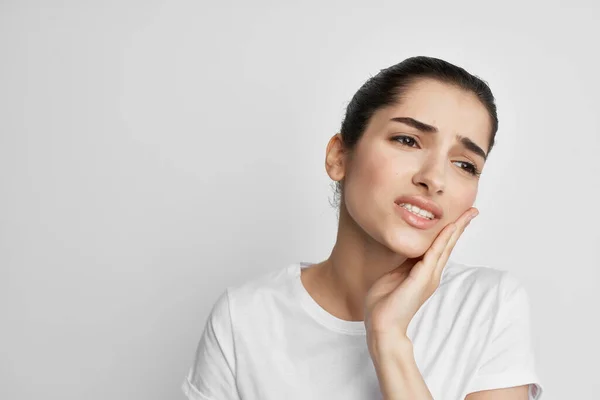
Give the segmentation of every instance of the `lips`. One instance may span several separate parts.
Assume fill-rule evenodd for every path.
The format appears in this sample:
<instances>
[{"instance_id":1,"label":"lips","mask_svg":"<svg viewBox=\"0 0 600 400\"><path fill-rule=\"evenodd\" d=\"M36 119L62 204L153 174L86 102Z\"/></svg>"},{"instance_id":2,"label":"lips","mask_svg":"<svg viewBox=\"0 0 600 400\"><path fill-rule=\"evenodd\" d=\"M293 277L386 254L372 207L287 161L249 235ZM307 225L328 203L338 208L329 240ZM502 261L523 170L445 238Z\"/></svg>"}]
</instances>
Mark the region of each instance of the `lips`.
<instances>
[{"instance_id":1,"label":"lips","mask_svg":"<svg viewBox=\"0 0 600 400\"><path fill-rule=\"evenodd\" d=\"M394 201L398 205L405 203L408 203L416 206L422 209L430 212L434 215L435 219L441 219L443 216L443 211L441 207L436 203L432 200L421 196L400 196Z\"/></svg>"}]
</instances>

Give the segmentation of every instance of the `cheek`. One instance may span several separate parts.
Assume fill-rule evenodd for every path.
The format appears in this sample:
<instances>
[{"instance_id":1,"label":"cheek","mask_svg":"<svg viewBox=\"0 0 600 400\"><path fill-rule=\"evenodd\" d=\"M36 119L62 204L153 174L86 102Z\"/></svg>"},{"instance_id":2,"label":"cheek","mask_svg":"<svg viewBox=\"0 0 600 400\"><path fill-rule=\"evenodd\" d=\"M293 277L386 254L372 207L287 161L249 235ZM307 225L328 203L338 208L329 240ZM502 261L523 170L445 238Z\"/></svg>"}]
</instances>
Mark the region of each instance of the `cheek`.
<instances>
[{"instance_id":1,"label":"cheek","mask_svg":"<svg viewBox=\"0 0 600 400\"><path fill-rule=\"evenodd\" d=\"M373 221L386 217L380 213L391 213L394 197L401 188L402 177L397 173L399 169L390 157L386 157L384 152L365 154L360 159L354 159L352 170L345 183L346 196L345 200L348 213L365 229L369 231L370 225Z\"/></svg>"},{"instance_id":2,"label":"cheek","mask_svg":"<svg viewBox=\"0 0 600 400\"><path fill-rule=\"evenodd\" d=\"M359 167L355 171L357 176L365 185L365 187L378 188L378 194L397 194L411 182L411 178L421 161L417 152L412 153L408 152L400 153L395 149L384 145L378 146L374 145L369 151L365 151Z\"/></svg>"},{"instance_id":3,"label":"cheek","mask_svg":"<svg viewBox=\"0 0 600 400\"><path fill-rule=\"evenodd\" d=\"M457 219L467 210L472 207L476 199L477 193L477 186L473 187L469 186L465 187L454 195L449 202L450 205L449 210L449 216L452 221Z\"/></svg>"},{"instance_id":4,"label":"cheek","mask_svg":"<svg viewBox=\"0 0 600 400\"><path fill-rule=\"evenodd\" d=\"M380 191L381 173L376 164L370 162L366 163L355 162L353 169L346 179L345 184L345 196L346 208L356 221L361 219L360 214L368 213L372 208L369 204L372 196Z\"/></svg>"},{"instance_id":5,"label":"cheek","mask_svg":"<svg viewBox=\"0 0 600 400\"><path fill-rule=\"evenodd\" d=\"M364 152L362 157L355 160L352 170L352 174L350 182L353 191L361 197L371 197L372 194L380 194L384 191L390 190L387 187L394 183L394 173L395 169L390 161L390 159L380 152L373 151L369 152Z\"/></svg>"}]
</instances>

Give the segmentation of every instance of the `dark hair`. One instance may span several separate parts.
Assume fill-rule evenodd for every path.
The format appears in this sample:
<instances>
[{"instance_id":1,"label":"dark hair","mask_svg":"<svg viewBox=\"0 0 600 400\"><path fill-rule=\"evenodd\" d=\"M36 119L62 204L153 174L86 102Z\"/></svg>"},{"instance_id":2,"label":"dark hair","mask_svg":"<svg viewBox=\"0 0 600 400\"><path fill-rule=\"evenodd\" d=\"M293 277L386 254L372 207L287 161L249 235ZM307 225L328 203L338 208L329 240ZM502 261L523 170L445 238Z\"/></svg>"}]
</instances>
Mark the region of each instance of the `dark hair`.
<instances>
[{"instance_id":1,"label":"dark hair","mask_svg":"<svg viewBox=\"0 0 600 400\"><path fill-rule=\"evenodd\" d=\"M476 94L489 113L492 125L490 143L488 149L488 156L493 146L498 126L497 112L494 97L487 83L463 69L446 61L437 58L422 56L407 58L401 62L382 70L377 74L366 81L356 92L347 106L345 115L340 131L344 148L348 151L352 151L362 136L373 114L380 109L394 104L401 100L404 93L412 84L419 80L428 78L453 85ZM343 180L335 183L334 206L338 207L342 191Z\"/></svg>"}]
</instances>

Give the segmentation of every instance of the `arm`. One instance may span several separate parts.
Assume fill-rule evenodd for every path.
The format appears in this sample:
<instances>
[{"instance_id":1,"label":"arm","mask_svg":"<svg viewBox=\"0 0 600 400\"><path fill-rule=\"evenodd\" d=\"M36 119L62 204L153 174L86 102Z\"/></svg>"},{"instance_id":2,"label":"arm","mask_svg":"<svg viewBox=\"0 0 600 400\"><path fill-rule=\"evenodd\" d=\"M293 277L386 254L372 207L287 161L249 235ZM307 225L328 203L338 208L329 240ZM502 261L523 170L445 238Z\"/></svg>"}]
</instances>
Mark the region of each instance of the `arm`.
<instances>
[{"instance_id":1,"label":"arm","mask_svg":"<svg viewBox=\"0 0 600 400\"><path fill-rule=\"evenodd\" d=\"M498 298L499 303L489 341L479 361L478 370L469 385L469 394L466 400L518 400L539 399L541 395L541 384L536 372L529 296L523 285L509 273L504 273L500 283Z\"/></svg>"},{"instance_id":2,"label":"arm","mask_svg":"<svg viewBox=\"0 0 600 400\"><path fill-rule=\"evenodd\" d=\"M417 311L438 287L442 271L457 240L475 214L468 210L456 222L445 227L422 258L410 270L406 277L400 268L385 274L374 283L367 294L365 306L365 321L369 351L374 364L384 400L433 400L432 396L416 364L412 344L406 335L408 324ZM529 386L522 383L538 381L533 370L529 327L527 293L518 287L510 290L509 300L503 300L504 312L498 314L503 325L498 327L490 348L479 369L477 379L470 384L471 391L464 400L529 400ZM505 375L507 365L519 371L518 375ZM541 393L538 383L532 392L533 399L538 399ZM499 388L489 390L490 386Z\"/></svg>"},{"instance_id":3,"label":"arm","mask_svg":"<svg viewBox=\"0 0 600 400\"><path fill-rule=\"evenodd\" d=\"M233 336L233 325L230 315L230 306L228 292L226 289L214 304L205 324L203 332L197 347L194 360L182 385L182 389L189 400L240 400L237 390L235 373L236 369Z\"/></svg>"},{"instance_id":4,"label":"arm","mask_svg":"<svg viewBox=\"0 0 600 400\"><path fill-rule=\"evenodd\" d=\"M388 341L384 340L376 340L372 347L372 357L384 400L434 400L416 364L413 351L413 346L409 339L406 338L401 340ZM467 399L470 400L486 400L484 399Z\"/></svg>"},{"instance_id":5,"label":"arm","mask_svg":"<svg viewBox=\"0 0 600 400\"><path fill-rule=\"evenodd\" d=\"M412 343L407 336L408 325L418 310L433 293L439 285L443 269L456 242L472 218L478 215L470 208L455 222L444 227L422 258L409 260L404 264L380 277L370 288L365 299L365 322L369 352L374 364L384 400L434 400L416 364ZM405 269L409 270L407 276Z\"/></svg>"},{"instance_id":6,"label":"arm","mask_svg":"<svg viewBox=\"0 0 600 400\"><path fill-rule=\"evenodd\" d=\"M407 337L401 340L388 341L379 339L370 345L372 357L384 400L434 400L416 364L413 351L413 345ZM481 391L468 394L465 400L529 400L528 385Z\"/></svg>"},{"instance_id":7,"label":"arm","mask_svg":"<svg viewBox=\"0 0 600 400\"><path fill-rule=\"evenodd\" d=\"M523 385L521 386L491 390L486 390L472 393L468 395L464 400L529 400L528 389L528 385Z\"/></svg>"}]
</instances>

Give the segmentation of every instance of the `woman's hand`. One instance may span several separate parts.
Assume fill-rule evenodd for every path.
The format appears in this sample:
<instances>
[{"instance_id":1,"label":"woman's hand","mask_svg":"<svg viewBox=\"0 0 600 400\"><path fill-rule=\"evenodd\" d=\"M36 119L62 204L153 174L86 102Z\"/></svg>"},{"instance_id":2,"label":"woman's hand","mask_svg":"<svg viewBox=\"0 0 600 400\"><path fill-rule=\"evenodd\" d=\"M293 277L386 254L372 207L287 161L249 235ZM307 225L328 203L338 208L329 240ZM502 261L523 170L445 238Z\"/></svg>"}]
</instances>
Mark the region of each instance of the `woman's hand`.
<instances>
[{"instance_id":1,"label":"woman's hand","mask_svg":"<svg viewBox=\"0 0 600 400\"><path fill-rule=\"evenodd\" d=\"M407 261L415 263L406 277L406 264L389 272L377 280L370 289L366 297L365 310L365 322L370 347L374 339L378 343L387 342L388 337L392 342L406 338L408 325L418 310L439 286L442 272L457 241L470 221L479 214L476 208L470 208L453 223L449 224L441 231L425 254L421 258Z\"/></svg>"}]
</instances>

